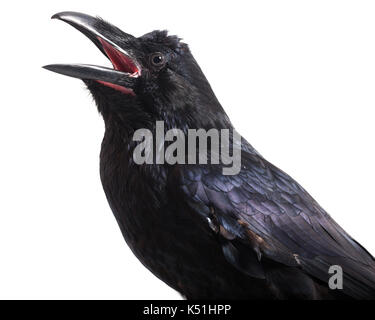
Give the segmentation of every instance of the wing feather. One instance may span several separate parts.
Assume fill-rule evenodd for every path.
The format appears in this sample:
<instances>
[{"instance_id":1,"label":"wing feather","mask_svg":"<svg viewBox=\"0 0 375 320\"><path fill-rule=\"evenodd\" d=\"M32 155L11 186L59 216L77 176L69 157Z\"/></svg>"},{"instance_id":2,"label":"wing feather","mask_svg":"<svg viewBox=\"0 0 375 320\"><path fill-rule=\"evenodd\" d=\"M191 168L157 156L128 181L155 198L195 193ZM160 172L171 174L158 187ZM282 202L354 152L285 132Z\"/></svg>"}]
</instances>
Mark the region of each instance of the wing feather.
<instances>
[{"instance_id":1,"label":"wing feather","mask_svg":"<svg viewBox=\"0 0 375 320\"><path fill-rule=\"evenodd\" d=\"M205 165L203 169L200 165L178 166L173 176L178 179L179 188L177 192L181 192L182 198L196 213L207 219L213 210L220 224L244 244L248 244L245 248L259 248L261 255L269 259L289 265L299 265L305 272L318 279L327 283L329 276L328 270L331 265L340 265L344 271L345 292L357 298L367 297L371 295L375 298L375 262L373 257L341 228L300 185L289 176L268 162L252 149L242 151L242 165L241 172L234 176L223 176L220 166ZM232 254L227 258L233 262L238 253L227 248L233 248L228 244L224 251ZM257 269L253 272L262 277L262 271ZM242 270L250 264L240 266ZM253 255L249 250L249 257Z\"/></svg>"}]
</instances>

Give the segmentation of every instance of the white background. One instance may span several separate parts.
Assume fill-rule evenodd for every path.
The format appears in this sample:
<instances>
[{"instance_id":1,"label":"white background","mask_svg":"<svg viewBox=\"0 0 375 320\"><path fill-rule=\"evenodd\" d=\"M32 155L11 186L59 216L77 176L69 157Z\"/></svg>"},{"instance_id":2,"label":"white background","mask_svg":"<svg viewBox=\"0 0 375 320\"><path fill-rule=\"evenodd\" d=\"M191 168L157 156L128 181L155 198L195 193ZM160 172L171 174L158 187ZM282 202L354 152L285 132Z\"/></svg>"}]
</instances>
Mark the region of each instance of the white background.
<instances>
[{"instance_id":1,"label":"white background","mask_svg":"<svg viewBox=\"0 0 375 320\"><path fill-rule=\"evenodd\" d=\"M358 241L375 255L374 225L375 221L374 195L375 167L374 135L375 95L375 3L371 1L173 1L34 1L2 2L0 66L1 95L0 118L1 160L0 173L0 298L138 299L180 299L179 295L156 278L137 261L125 244L104 196L99 177L99 153L104 127L88 92L80 81L48 72L40 67L45 64L77 62L110 65L106 59L88 39L67 24L48 18L58 11L73 10L101 16L128 32L138 36L154 29L167 29L183 38L187 42L237 129L244 136L269 160L290 174L306 188L327 211Z\"/></svg>"}]
</instances>

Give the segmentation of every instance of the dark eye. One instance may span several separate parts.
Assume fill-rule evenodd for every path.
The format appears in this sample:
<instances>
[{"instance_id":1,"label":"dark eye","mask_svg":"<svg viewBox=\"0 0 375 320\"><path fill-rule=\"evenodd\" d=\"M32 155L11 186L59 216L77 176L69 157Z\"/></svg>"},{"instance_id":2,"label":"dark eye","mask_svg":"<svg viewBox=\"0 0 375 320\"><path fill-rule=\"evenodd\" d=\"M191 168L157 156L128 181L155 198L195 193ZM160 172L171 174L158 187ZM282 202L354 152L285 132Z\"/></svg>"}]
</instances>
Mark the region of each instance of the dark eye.
<instances>
[{"instance_id":1,"label":"dark eye","mask_svg":"<svg viewBox=\"0 0 375 320\"><path fill-rule=\"evenodd\" d=\"M163 54L159 52L155 53L153 53L150 57L150 61L152 65L159 68L163 66L164 66L165 62L165 58Z\"/></svg>"}]
</instances>

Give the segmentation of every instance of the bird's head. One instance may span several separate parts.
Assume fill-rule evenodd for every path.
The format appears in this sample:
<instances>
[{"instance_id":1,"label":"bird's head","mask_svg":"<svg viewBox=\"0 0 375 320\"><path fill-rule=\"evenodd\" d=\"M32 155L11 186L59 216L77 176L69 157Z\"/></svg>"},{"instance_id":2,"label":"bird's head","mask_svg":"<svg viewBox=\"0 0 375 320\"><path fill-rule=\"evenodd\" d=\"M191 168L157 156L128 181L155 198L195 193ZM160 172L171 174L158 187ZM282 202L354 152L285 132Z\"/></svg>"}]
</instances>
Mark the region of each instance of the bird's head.
<instances>
[{"instance_id":1,"label":"bird's head","mask_svg":"<svg viewBox=\"0 0 375 320\"><path fill-rule=\"evenodd\" d=\"M129 112L129 107L135 112L142 112L153 119L166 121L172 126L186 126L213 127L217 121L222 121L226 117L209 84L186 44L177 37L168 35L166 31L153 31L140 37L136 37L126 33L102 19L75 12L64 12L56 14L52 17L63 21L71 25L88 37L111 62L114 68L82 64L57 64L45 66L46 69L65 75L84 80L95 99L100 112L104 115L114 113ZM203 119L213 123L201 124L196 124Z\"/></svg>"}]
</instances>

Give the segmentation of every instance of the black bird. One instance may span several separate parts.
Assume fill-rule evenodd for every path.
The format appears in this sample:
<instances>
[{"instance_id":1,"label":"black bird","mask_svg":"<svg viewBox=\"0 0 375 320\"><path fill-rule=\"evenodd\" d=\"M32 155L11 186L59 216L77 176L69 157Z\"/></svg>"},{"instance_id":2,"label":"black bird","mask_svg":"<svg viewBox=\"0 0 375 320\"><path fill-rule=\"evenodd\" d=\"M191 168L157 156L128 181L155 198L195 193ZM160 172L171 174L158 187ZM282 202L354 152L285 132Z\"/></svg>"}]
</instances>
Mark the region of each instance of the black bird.
<instances>
[{"instance_id":1,"label":"black bird","mask_svg":"<svg viewBox=\"0 0 375 320\"><path fill-rule=\"evenodd\" d=\"M242 139L241 170L237 175L223 175L223 164L135 164L132 154L137 144L132 138L136 129L145 128L155 133L156 121L164 121L165 129L179 128L186 134L188 129L230 129L233 133L233 127L187 45L175 36L168 35L166 31L154 31L139 37L135 37L98 18L75 12L63 12L52 16L71 25L87 36L112 63L114 69L89 65L48 65L46 69L83 80L92 94L105 122L105 132L100 155L100 175L106 196L126 241L139 260L153 273L188 299L206 298L213 299L375 299L375 262L373 257L341 228L295 180L263 158L246 140ZM330 278L329 267L339 265L343 272L343 288L333 290L328 284Z\"/></svg>"}]
</instances>

